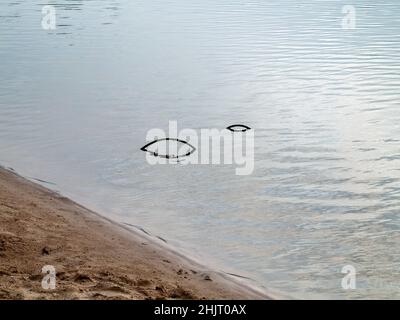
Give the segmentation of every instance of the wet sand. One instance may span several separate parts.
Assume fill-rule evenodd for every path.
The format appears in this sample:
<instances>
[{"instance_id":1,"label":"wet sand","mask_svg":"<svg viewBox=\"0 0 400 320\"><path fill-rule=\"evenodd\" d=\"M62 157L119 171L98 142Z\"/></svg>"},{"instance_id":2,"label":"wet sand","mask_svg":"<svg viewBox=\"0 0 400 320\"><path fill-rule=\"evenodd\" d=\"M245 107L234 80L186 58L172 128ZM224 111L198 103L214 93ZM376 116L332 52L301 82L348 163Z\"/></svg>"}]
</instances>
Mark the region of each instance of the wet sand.
<instances>
[{"instance_id":1,"label":"wet sand","mask_svg":"<svg viewBox=\"0 0 400 320\"><path fill-rule=\"evenodd\" d=\"M266 299L270 296L246 283L241 278L215 271L194 261L150 238L143 233L110 221L51 190L23 178L12 171L0 168L0 299ZM44 290L41 283L44 276L41 272L44 265L53 265L56 271L56 289Z\"/></svg>"}]
</instances>

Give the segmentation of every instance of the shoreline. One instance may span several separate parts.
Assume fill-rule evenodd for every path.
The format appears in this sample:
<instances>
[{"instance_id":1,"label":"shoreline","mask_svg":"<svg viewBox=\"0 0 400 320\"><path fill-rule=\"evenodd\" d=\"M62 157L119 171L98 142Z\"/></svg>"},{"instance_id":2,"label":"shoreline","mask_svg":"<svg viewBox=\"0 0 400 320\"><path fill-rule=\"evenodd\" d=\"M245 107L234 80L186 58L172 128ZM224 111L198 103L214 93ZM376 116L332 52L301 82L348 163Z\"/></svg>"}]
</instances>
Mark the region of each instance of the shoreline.
<instances>
[{"instance_id":1,"label":"shoreline","mask_svg":"<svg viewBox=\"0 0 400 320\"><path fill-rule=\"evenodd\" d=\"M161 241L147 235L137 226L128 227L113 221L45 187L20 176L14 171L0 166L0 299L213 299L229 300L234 299L272 299L272 295L257 287L245 278L215 270L194 260ZM40 284L44 276L41 272L44 265L53 265L56 270L56 288L52 290L44 290Z\"/></svg>"}]
</instances>

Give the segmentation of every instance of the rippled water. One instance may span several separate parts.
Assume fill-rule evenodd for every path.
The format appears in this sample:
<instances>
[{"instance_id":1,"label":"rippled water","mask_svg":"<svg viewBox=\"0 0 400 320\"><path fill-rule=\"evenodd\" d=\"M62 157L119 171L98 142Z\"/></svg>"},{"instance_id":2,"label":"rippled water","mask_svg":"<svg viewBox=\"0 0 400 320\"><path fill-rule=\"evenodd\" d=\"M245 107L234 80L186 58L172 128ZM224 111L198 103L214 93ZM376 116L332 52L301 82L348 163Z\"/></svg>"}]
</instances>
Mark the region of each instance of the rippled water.
<instances>
[{"instance_id":1,"label":"rippled water","mask_svg":"<svg viewBox=\"0 0 400 320\"><path fill-rule=\"evenodd\" d=\"M400 217L400 1L356 1L356 30L342 29L343 1L254 0L250 1L173 0L169 1L90 0L50 1L57 9L57 30L41 29L43 1L4 0L0 5L0 163L13 167L23 174L55 182L59 190L119 221L139 225L198 255L204 256L256 279L265 286L298 297L335 298L400 298ZM233 166L149 166L141 150L147 131L152 128L168 129L168 120L177 120L180 128L222 128L234 123L244 123L255 129L255 172L249 176L235 176ZM357 269L357 289L345 291L341 288L342 267L349 264Z\"/></svg>"}]
</instances>

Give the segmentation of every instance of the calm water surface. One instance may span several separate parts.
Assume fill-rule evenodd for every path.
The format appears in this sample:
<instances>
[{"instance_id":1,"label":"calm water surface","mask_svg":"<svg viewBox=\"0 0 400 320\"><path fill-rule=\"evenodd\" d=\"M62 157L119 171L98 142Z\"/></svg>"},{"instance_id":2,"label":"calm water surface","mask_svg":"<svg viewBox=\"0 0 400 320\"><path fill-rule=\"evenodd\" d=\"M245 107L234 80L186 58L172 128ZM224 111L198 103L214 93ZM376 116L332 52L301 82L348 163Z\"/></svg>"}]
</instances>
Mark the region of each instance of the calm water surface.
<instances>
[{"instance_id":1,"label":"calm water surface","mask_svg":"<svg viewBox=\"0 0 400 320\"><path fill-rule=\"evenodd\" d=\"M177 0L163 1L97 0L47 1L57 9L57 30L42 30L41 25L43 1L2 0L0 6L0 163L14 168L24 175L54 182L57 189L119 221L139 225L198 256L206 257L232 270L251 276L265 286L298 297L337 298L400 298L400 1L356 1L356 30L344 30L341 26L343 1L254 0L246 1ZM168 129L168 120L177 120L180 128L223 128L234 123L244 123L255 129L255 170L251 176L236 176L232 166L149 166L141 150L147 131L152 128ZM341 288L342 267L349 264L357 269L357 290L346 291Z\"/></svg>"}]
</instances>

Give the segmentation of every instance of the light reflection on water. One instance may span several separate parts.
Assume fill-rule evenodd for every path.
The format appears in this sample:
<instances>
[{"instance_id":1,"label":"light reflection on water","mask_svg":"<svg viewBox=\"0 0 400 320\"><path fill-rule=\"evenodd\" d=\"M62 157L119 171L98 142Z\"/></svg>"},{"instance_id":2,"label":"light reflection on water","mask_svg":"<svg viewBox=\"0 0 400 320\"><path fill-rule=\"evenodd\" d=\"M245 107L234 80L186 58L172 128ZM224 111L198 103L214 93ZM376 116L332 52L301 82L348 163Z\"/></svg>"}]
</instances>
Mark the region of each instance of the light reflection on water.
<instances>
[{"instance_id":1,"label":"light reflection on water","mask_svg":"<svg viewBox=\"0 0 400 320\"><path fill-rule=\"evenodd\" d=\"M55 182L61 190L84 203L94 205L117 220L140 225L186 248L196 250L256 278L265 285L298 296L384 298L400 297L399 215L400 141L400 54L400 4L395 0L356 3L357 30L341 30L343 2L339 1L179 1L88 1L48 1L57 8L57 30L41 30L42 2L13 0L0 3L0 163L11 166L22 173ZM148 129L155 128L167 129L169 120L177 120L180 128L223 128L234 123L245 123L256 130L255 170L252 176L235 176L232 166L148 166L141 150ZM341 290L341 267L352 263L358 270L358 291Z\"/></svg>"}]
</instances>

